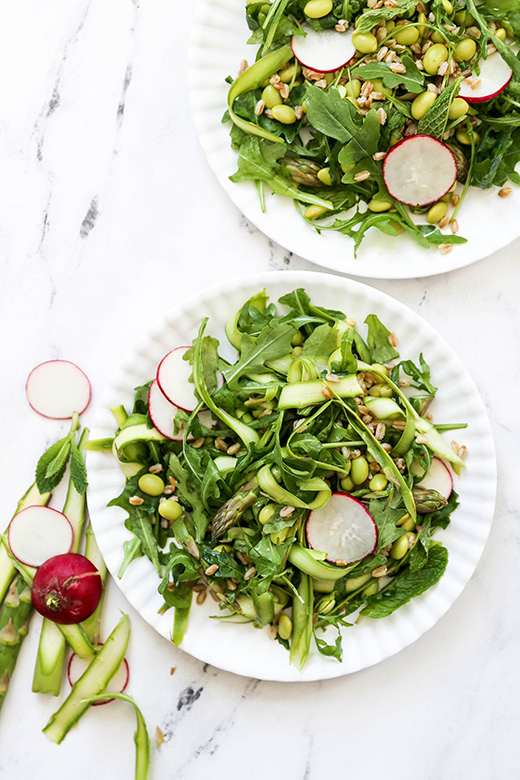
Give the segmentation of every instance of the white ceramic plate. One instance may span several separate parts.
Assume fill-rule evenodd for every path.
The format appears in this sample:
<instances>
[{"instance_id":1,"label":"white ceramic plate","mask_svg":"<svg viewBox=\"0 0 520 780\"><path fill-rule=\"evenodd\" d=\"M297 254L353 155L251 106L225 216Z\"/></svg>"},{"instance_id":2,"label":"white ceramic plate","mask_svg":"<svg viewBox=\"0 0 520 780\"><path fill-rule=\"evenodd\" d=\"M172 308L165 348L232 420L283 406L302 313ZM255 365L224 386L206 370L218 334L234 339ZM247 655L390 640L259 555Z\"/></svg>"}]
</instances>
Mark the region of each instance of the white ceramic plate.
<instances>
[{"instance_id":1,"label":"white ceramic plate","mask_svg":"<svg viewBox=\"0 0 520 780\"><path fill-rule=\"evenodd\" d=\"M254 63L256 48L246 43L250 33L245 20L244 2L233 0L198 0L189 53L189 87L194 120L201 144L210 166L229 197L248 219L266 235L291 252L316 264L342 273L370 278L411 278L435 275L468 265L491 254L510 243L520 235L520 224L517 217L520 207L520 187L513 187L513 195L504 199L498 197L496 188L485 191L474 189L469 193L459 217L460 234L469 239L466 244L455 246L449 254L443 255L436 249L423 250L406 234L393 239L375 230L369 231L360 248L357 259L353 254L353 239L333 232L318 233L300 217L290 199L275 195L267 196L267 213L261 211L254 182L231 183L228 178L237 170L237 152L231 149L229 138L230 123L222 124L221 119L227 104L228 84L223 80L230 75L235 78L243 58Z\"/></svg>"},{"instance_id":2,"label":"white ceramic plate","mask_svg":"<svg viewBox=\"0 0 520 780\"><path fill-rule=\"evenodd\" d=\"M376 313L391 331L398 335L400 355L416 359L421 351L431 366L433 383L440 388L433 410L437 421L467 421L468 429L457 432L457 440L468 447L467 470L458 487L461 502L452 523L443 535L451 557L447 571L438 585L384 620L365 619L354 627L345 630L343 663L327 658L313 650L302 672L290 666L288 653L263 630L208 619L209 609L217 607L209 598L204 607L193 607L182 649L201 660L235 673L263 679L291 681L325 679L350 673L372 665L394 654L414 641L435 624L457 598L472 575L485 545L493 515L496 478L494 446L485 410L472 380L449 346L419 317L394 299L359 282L320 273L304 272L275 272L252 276L203 291L169 313L144 335L123 361L104 392L93 426L92 439L114 436L114 421L109 407L123 403L129 411L133 401L133 388L151 379L162 356L177 345L191 343L203 317L209 316L208 332L225 345L224 325L227 320L248 298L265 287L272 301L294 289L303 287L317 304L344 312L361 324L369 313ZM149 624L165 637L170 638L173 613L157 614L163 600L157 592L158 577L151 563L144 558L133 561L121 581L116 578L122 559L122 544L132 535L123 527L126 513L118 507L107 508L107 503L121 492L125 480L111 455L91 452L88 456L89 506L96 538L109 569L130 602Z\"/></svg>"}]
</instances>

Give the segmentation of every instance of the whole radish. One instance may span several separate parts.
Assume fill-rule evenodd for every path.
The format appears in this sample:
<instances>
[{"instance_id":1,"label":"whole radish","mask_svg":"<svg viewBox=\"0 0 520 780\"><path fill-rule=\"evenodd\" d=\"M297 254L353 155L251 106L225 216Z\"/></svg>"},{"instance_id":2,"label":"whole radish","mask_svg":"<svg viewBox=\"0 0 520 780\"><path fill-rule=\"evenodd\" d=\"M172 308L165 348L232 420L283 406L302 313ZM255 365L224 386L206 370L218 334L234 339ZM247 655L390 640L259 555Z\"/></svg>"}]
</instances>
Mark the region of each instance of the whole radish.
<instances>
[{"instance_id":1,"label":"whole radish","mask_svg":"<svg viewBox=\"0 0 520 780\"><path fill-rule=\"evenodd\" d=\"M32 590L32 601L36 610L45 617L56 623L63 624L79 623L86 619L94 612L101 598L103 585L101 575L95 566L83 555L76 553L65 553L48 559L40 566L35 575Z\"/></svg>"}]
</instances>

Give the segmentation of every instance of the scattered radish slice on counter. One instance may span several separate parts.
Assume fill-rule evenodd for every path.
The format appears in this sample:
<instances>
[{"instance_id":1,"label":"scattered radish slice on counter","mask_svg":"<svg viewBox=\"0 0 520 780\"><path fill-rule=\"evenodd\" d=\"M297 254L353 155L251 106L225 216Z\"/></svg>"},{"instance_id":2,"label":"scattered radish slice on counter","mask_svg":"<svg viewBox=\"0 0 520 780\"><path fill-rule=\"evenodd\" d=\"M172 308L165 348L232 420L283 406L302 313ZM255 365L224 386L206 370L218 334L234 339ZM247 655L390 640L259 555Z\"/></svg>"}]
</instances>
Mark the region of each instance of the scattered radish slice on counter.
<instances>
[{"instance_id":1,"label":"scattered radish slice on counter","mask_svg":"<svg viewBox=\"0 0 520 780\"><path fill-rule=\"evenodd\" d=\"M457 169L455 157L448 147L431 136L420 134L404 139L390 149L384 160L383 173L385 184L391 196L400 202L410 206L425 206L437 201L447 193L456 181Z\"/></svg>"},{"instance_id":2,"label":"scattered radish slice on counter","mask_svg":"<svg viewBox=\"0 0 520 780\"><path fill-rule=\"evenodd\" d=\"M120 693L124 692L128 684L129 678L129 666L125 657L118 670L108 683L107 688L108 692ZM73 686L86 670L89 665L89 661L81 658L74 653L70 657L67 669L67 674L70 685ZM101 699L93 703L94 706L108 703L114 700L112 697L105 699Z\"/></svg>"},{"instance_id":3,"label":"scattered radish slice on counter","mask_svg":"<svg viewBox=\"0 0 520 780\"><path fill-rule=\"evenodd\" d=\"M14 516L9 525L7 535L10 548L14 556L22 563L28 566L37 567L52 556L68 552L72 548L74 534L71 524L64 514L54 509L44 506L29 506Z\"/></svg>"},{"instance_id":4,"label":"scattered radish slice on counter","mask_svg":"<svg viewBox=\"0 0 520 780\"><path fill-rule=\"evenodd\" d=\"M91 561L79 553L67 553L51 557L42 563L35 575L32 588L32 601L36 610L45 617L56 623L67 625L84 621L94 612L102 596L103 582L100 573Z\"/></svg>"},{"instance_id":5,"label":"scattered radish slice on counter","mask_svg":"<svg viewBox=\"0 0 520 780\"><path fill-rule=\"evenodd\" d=\"M418 482L418 487L434 490L441 494L444 498L448 499L453 489L453 477L447 465L438 457L434 457L431 462L429 470L425 477Z\"/></svg>"},{"instance_id":6,"label":"scattered radish slice on counter","mask_svg":"<svg viewBox=\"0 0 520 780\"><path fill-rule=\"evenodd\" d=\"M53 419L68 419L72 418L74 411L81 415L89 405L91 397L91 388L89 380L83 371L72 362L64 360L51 360L40 364L31 371L26 382L26 396L29 404L33 410L42 416Z\"/></svg>"},{"instance_id":7,"label":"scattered radish slice on counter","mask_svg":"<svg viewBox=\"0 0 520 780\"><path fill-rule=\"evenodd\" d=\"M377 545L378 531L374 519L362 503L347 493L333 493L327 504L321 508L310 512L306 526L306 534L308 543L311 548L327 553L327 561L340 564L349 564L360 560L373 553Z\"/></svg>"},{"instance_id":8,"label":"scattered radish slice on counter","mask_svg":"<svg viewBox=\"0 0 520 780\"><path fill-rule=\"evenodd\" d=\"M193 411L199 402L195 394L194 384L189 381L192 371L190 363L182 358L190 347L183 346L175 348L162 359L157 370L156 380L161 391L168 401L175 406L189 412Z\"/></svg>"},{"instance_id":9,"label":"scattered radish slice on counter","mask_svg":"<svg viewBox=\"0 0 520 780\"><path fill-rule=\"evenodd\" d=\"M489 55L486 60L481 60L479 64L480 68L480 74L473 73L466 79L461 82L458 96L463 98L469 103L477 103L489 101L494 98L504 90L511 80L513 73L511 69L498 52Z\"/></svg>"},{"instance_id":10,"label":"scattered radish slice on counter","mask_svg":"<svg viewBox=\"0 0 520 780\"><path fill-rule=\"evenodd\" d=\"M301 25L307 35L292 35L291 40L291 46L294 56L303 66L320 73L333 72L343 67L357 54L352 41L351 31L339 32L334 29L329 29L316 31L307 25Z\"/></svg>"}]
</instances>

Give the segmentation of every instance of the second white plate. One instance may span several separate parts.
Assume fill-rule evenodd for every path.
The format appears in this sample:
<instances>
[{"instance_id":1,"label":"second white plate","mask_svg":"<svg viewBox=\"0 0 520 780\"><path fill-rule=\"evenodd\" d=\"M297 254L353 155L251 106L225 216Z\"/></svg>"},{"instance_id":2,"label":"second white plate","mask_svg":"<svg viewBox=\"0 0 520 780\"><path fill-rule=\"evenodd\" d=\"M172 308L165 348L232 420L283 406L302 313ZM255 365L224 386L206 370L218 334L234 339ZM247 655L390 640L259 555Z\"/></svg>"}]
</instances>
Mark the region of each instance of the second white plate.
<instances>
[{"instance_id":1,"label":"second white plate","mask_svg":"<svg viewBox=\"0 0 520 780\"><path fill-rule=\"evenodd\" d=\"M267 197L267 211L262 212L254 182L232 183L229 178L237 169L238 152L231 149L229 135L231 123L222 124L221 120L227 104L228 85L224 79L230 75L235 78L242 60L254 61L256 47L246 45L250 34L245 19L244 3L233 0L197 0L196 14L191 37L189 59L189 87L194 120L201 144L209 164L227 195L246 217L267 236L291 252L320 266L346 274L372 278L415 278L439 274L469 265L506 246L520 235L520 223L517 216L520 208L520 187L513 187L512 195L504 199L498 197L496 187L485 191L474 188L469 192L459 217L460 234L468 239L467 244L456 245L449 254L443 255L436 249L423 249L405 234L394 239L374 230L369 231L355 259L352 238L333 232L318 233L300 217L290 199L275 195Z\"/></svg>"}]
</instances>

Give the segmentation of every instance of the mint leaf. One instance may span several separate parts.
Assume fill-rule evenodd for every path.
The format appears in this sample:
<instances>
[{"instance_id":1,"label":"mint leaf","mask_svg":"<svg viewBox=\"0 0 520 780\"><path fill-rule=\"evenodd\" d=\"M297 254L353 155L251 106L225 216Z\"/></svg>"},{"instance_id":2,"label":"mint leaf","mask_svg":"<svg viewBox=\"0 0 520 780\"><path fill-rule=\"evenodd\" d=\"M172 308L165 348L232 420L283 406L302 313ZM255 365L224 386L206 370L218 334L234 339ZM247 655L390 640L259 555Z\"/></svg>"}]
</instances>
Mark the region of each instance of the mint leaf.
<instances>
[{"instance_id":1,"label":"mint leaf","mask_svg":"<svg viewBox=\"0 0 520 780\"><path fill-rule=\"evenodd\" d=\"M71 457L70 472L72 481L76 490L80 495L84 494L88 486L87 474L83 458L75 442L73 440L71 450Z\"/></svg>"},{"instance_id":2,"label":"mint leaf","mask_svg":"<svg viewBox=\"0 0 520 780\"><path fill-rule=\"evenodd\" d=\"M461 82L457 80L444 89L442 93L438 96L433 104L422 118L418 121L418 133L432 136L438 140L442 140L448 121L448 113L453 99L458 91Z\"/></svg>"},{"instance_id":3,"label":"mint leaf","mask_svg":"<svg viewBox=\"0 0 520 780\"><path fill-rule=\"evenodd\" d=\"M43 493L52 491L60 482L64 474L69 459L71 446L69 435L54 443L40 458L37 464L36 471L36 481L39 492Z\"/></svg>"}]
</instances>

